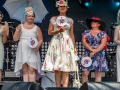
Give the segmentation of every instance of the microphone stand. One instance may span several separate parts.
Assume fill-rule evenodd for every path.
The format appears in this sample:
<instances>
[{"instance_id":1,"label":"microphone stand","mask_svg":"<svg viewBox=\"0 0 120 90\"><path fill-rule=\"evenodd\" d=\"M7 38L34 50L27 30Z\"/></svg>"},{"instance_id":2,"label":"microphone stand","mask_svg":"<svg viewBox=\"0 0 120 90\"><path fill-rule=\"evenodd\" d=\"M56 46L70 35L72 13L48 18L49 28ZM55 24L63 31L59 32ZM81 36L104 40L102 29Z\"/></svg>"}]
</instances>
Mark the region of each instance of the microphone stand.
<instances>
[{"instance_id":1,"label":"microphone stand","mask_svg":"<svg viewBox=\"0 0 120 90\"><path fill-rule=\"evenodd\" d=\"M56 86L55 82L53 82L49 77L45 75L50 81L51 82L52 82L52 88L54 83Z\"/></svg>"},{"instance_id":2,"label":"microphone stand","mask_svg":"<svg viewBox=\"0 0 120 90\"><path fill-rule=\"evenodd\" d=\"M83 21L76 21L79 23L87 29L89 30L89 29L85 24L84 26Z\"/></svg>"}]
</instances>

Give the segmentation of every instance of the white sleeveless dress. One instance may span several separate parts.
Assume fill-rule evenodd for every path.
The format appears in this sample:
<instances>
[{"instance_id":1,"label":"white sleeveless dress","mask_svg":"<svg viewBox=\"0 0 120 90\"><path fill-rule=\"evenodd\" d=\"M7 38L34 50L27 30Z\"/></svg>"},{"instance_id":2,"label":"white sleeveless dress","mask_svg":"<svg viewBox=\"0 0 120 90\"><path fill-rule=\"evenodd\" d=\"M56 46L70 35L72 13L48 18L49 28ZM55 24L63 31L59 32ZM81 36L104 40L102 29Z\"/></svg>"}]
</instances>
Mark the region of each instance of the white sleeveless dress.
<instances>
[{"instance_id":1,"label":"white sleeveless dress","mask_svg":"<svg viewBox=\"0 0 120 90\"><path fill-rule=\"evenodd\" d=\"M37 38L36 35L37 26L35 25L33 29L28 29L30 30L25 29L21 23L21 32L20 39L19 41L17 50L16 55L15 68L14 73L15 71L16 75L18 75L22 76L22 66L24 63L28 63L27 64L35 69L36 69L36 71L37 79L44 75L44 73L45 72L41 71L41 63L40 56L39 52L35 52L33 49L28 46L28 40L30 37L34 37Z\"/></svg>"}]
</instances>

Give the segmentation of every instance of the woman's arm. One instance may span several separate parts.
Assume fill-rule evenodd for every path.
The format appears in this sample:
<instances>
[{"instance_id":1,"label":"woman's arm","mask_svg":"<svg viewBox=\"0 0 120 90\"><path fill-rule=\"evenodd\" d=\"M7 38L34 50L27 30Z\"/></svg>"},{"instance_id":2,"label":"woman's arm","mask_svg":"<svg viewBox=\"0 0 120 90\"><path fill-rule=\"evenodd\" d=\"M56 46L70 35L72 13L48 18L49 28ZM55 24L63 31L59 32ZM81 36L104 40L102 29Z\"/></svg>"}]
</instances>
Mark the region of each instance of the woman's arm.
<instances>
[{"instance_id":1,"label":"woman's arm","mask_svg":"<svg viewBox=\"0 0 120 90\"><path fill-rule=\"evenodd\" d=\"M15 32L13 36L13 40L16 41L18 41L20 37L21 29L21 24L17 26Z\"/></svg>"},{"instance_id":2,"label":"woman's arm","mask_svg":"<svg viewBox=\"0 0 120 90\"><path fill-rule=\"evenodd\" d=\"M7 40L7 30L8 29L4 28L2 38L2 43L5 44Z\"/></svg>"},{"instance_id":3,"label":"woman's arm","mask_svg":"<svg viewBox=\"0 0 120 90\"><path fill-rule=\"evenodd\" d=\"M7 36L9 36L9 26L7 21L5 21L4 27L6 28L7 32Z\"/></svg>"},{"instance_id":4,"label":"woman's arm","mask_svg":"<svg viewBox=\"0 0 120 90\"><path fill-rule=\"evenodd\" d=\"M120 25L119 27L118 25L115 29L114 34L114 41L115 43L120 44L120 40L118 40L119 36Z\"/></svg>"},{"instance_id":5,"label":"woman's arm","mask_svg":"<svg viewBox=\"0 0 120 90\"><path fill-rule=\"evenodd\" d=\"M75 50L76 48L76 46L74 34L74 25L72 25L70 29L70 35L74 45Z\"/></svg>"},{"instance_id":6,"label":"woman's arm","mask_svg":"<svg viewBox=\"0 0 120 90\"><path fill-rule=\"evenodd\" d=\"M43 38L41 30L38 26L37 28L37 32L36 32L38 43L39 48L41 46L43 42Z\"/></svg>"},{"instance_id":7,"label":"woman's arm","mask_svg":"<svg viewBox=\"0 0 120 90\"><path fill-rule=\"evenodd\" d=\"M83 35L82 38L82 43L85 48L91 51L93 51L92 47L86 42L86 35Z\"/></svg>"},{"instance_id":8,"label":"woman's arm","mask_svg":"<svg viewBox=\"0 0 120 90\"><path fill-rule=\"evenodd\" d=\"M101 41L101 43L95 51L95 53L96 53L102 50L103 48L104 50L104 47L107 43L107 37L104 37Z\"/></svg>"},{"instance_id":9,"label":"woman's arm","mask_svg":"<svg viewBox=\"0 0 120 90\"><path fill-rule=\"evenodd\" d=\"M65 30L62 26L59 30L54 30L54 27L52 23L50 21L48 31L48 35L54 35L64 31Z\"/></svg>"},{"instance_id":10,"label":"woman's arm","mask_svg":"<svg viewBox=\"0 0 120 90\"><path fill-rule=\"evenodd\" d=\"M43 38L41 30L38 26L37 28L36 35L37 36L38 44L34 49L35 52L38 52L40 47L41 46L43 42Z\"/></svg>"}]
</instances>

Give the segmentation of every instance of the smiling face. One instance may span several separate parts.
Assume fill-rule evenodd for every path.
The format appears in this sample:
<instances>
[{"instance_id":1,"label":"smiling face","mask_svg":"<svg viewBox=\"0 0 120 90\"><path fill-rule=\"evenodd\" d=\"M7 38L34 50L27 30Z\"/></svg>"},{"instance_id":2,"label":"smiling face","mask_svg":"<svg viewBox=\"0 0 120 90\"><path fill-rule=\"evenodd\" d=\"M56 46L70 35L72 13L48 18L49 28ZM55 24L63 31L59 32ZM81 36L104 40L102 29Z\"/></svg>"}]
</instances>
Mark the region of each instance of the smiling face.
<instances>
[{"instance_id":1,"label":"smiling face","mask_svg":"<svg viewBox=\"0 0 120 90\"><path fill-rule=\"evenodd\" d=\"M59 12L62 13L66 13L67 9L67 6L59 6L58 9Z\"/></svg>"},{"instance_id":2,"label":"smiling face","mask_svg":"<svg viewBox=\"0 0 120 90\"><path fill-rule=\"evenodd\" d=\"M26 21L32 23L34 22L35 14L31 14L33 15L26 15Z\"/></svg>"},{"instance_id":3,"label":"smiling face","mask_svg":"<svg viewBox=\"0 0 120 90\"><path fill-rule=\"evenodd\" d=\"M100 24L98 20L93 20L91 24L91 27L94 28L98 28L99 30Z\"/></svg>"}]
</instances>

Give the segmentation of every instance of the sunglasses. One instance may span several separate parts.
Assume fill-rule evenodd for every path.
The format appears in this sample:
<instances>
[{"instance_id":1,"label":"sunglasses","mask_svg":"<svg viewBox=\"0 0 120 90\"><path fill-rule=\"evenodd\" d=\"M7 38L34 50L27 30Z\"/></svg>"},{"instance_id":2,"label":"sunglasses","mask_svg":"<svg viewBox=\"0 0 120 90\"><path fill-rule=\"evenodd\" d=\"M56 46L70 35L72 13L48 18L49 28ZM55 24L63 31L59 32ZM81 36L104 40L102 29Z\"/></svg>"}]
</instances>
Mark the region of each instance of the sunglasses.
<instances>
[{"instance_id":1,"label":"sunglasses","mask_svg":"<svg viewBox=\"0 0 120 90\"><path fill-rule=\"evenodd\" d=\"M94 20L91 22L100 22L98 20Z\"/></svg>"}]
</instances>

